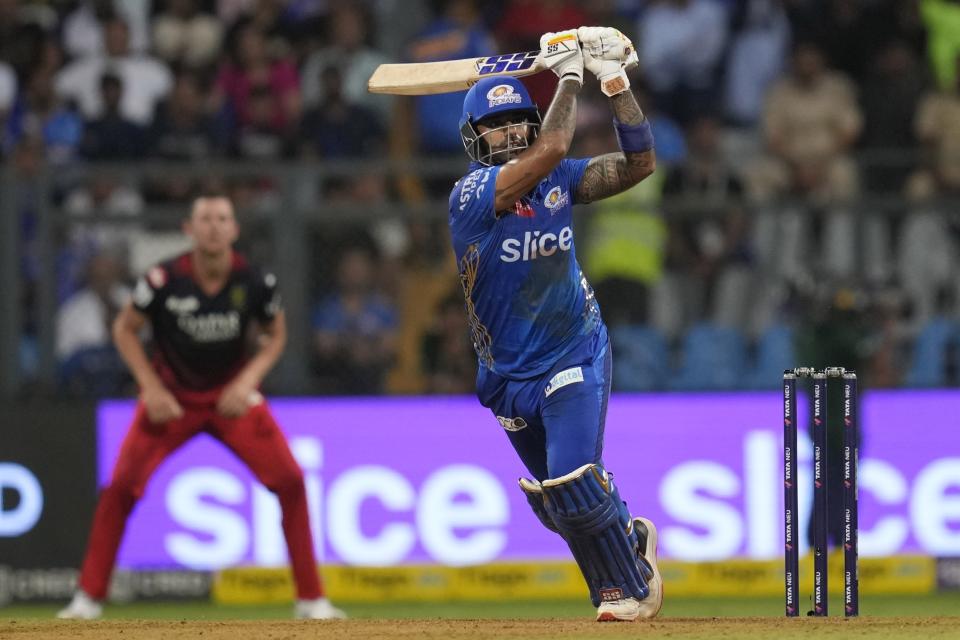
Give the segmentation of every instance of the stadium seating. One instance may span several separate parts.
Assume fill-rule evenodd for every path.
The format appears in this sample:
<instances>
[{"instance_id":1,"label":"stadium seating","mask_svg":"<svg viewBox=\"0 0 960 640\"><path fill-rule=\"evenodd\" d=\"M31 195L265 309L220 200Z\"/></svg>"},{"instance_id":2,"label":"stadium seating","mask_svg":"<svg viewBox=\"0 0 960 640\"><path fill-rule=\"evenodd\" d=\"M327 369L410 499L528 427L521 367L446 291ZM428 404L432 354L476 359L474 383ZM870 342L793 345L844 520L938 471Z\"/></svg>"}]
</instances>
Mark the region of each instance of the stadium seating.
<instances>
[{"instance_id":1,"label":"stadium seating","mask_svg":"<svg viewBox=\"0 0 960 640\"><path fill-rule=\"evenodd\" d=\"M614 377L613 382L616 390L644 391L662 390L666 388L670 375L669 351L666 339L659 331L647 325L621 325L611 329L611 339L613 347Z\"/></svg>"},{"instance_id":2,"label":"stadium seating","mask_svg":"<svg viewBox=\"0 0 960 640\"><path fill-rule=\"evenodd\" d=\"M744 337L735 329L705 322L693 326L683 338L682 365L670 382L670 388L677 390L725 390L738 388L741 384L746 365L746 349Z\"/></svg>"},{"instance_id":3,"label":"stadium seating","mask_svg":"<svg viewBox=\"0 0 960 640\"><path fill-rule=\"evenodd\" d=\"M960 362L948 362L952 350L954 360L960 359L956 354L960 344L960 330L953 320L942 317L934 317L923 327L915 342L912 360L904 384L913 387L936 387L945 386L948 381L947 370L949 366L957 366Z\"/></svg>"}]
</instances>

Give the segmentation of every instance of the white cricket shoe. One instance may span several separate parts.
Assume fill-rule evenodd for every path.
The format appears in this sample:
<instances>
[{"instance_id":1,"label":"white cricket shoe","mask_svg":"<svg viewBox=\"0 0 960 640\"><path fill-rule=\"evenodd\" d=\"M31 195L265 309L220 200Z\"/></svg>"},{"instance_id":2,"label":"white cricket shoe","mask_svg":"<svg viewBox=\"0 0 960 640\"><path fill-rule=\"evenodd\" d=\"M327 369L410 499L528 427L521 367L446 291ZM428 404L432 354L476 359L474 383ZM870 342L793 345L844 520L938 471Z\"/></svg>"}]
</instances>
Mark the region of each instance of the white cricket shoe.
<instances>
[{"instance_id":1,"label":"white cricket shoe","mask_svg":"<svg viewBox=\"0 0 960 640\"><path fill-rule=\"evenodd\" d=\"M663 583L661 574L658 567L657 559L658 534L654 523L647 518L638 517L634 519L634 526L638 533L640 539L642 551L641 561L645 561L654 575L648 580L649 596L640 602L639 618L651 619L657 616L662 608L663 600Z\"/></svg>"},{"instance_id":2,"label":"white cricket shoe","mask_svg":"<svg viewBox=\"0 0 960 640\"><path fill-rule=\"evenodd\" d=\"M657 616L662 607L663 595L662 578L657 565L657 531L652 521L638 516L633 522L640 540L641 554L640 561L646 564L651 571L652 576L648 581L648 596L642 600L632 597L601 603L597 610L597 622L618 621L633 621L639 618L651 619Z\"/></svg>"},{"instance_id":3,"label":"white cricket shoe","mask_svg":"<svg viewBox=\"0 0 960 640\"><path fill-rule=\"evenodd\" d=\"M632 597L606 602L602 602L597 609L597 622L623 621L634 621L639 617L641 601Z\"/></svg>"},{"instance_id":4,"label":"white cricket shoe","mask_svg":"<svg viewBox=\"0 0 960 640\"><path fill-rule=\"evenodd\" d=\"M345 612L333 606L329 599L323 597L311 600L297 600L294 609L294 617L298 619L328 620L337 619L346 619L347 616Z\"/></svg>"},{"instance_id":5,"label":"white cricket shoe","mask_svg":"<svg viewBox=\"0 0 960 640\"><path fill-rule=\"evenodd\" d=\"M82 591L78 589L68 606L58 612L56 617L59 619L94 620L100 618L102 614L103 608L101 604Z\"/></svg>"}]
</instances>

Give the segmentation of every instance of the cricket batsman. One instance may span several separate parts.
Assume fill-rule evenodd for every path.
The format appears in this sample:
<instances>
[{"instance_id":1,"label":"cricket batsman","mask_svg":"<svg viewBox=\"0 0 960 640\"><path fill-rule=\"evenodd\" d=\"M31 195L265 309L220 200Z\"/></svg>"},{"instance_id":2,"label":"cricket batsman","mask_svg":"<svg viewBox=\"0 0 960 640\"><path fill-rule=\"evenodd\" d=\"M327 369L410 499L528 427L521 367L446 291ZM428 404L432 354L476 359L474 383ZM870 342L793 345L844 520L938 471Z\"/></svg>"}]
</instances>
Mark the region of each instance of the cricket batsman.
<instances>
[{"instance_id":1,"label":"cricket batsman","mask_svg":"<svg viewBox=\"0 0 960 640\"><path fill-rule=\"evenodd\" d=\"M491 409L534 480L520 479L520 486L541 523L565 539L588 585L598 621L629 621L657 616L662 604L662 582L656 560L657 532L651 520L631 516L602 460L605 414L611 386L612 350L595 296L576 259L571 206L613 196L640 182L655 170L654 143L649 125L631 92L626 70L637 63L632 42L614 28L585 27L541 36L541 56L560 81L543 121L522 83L513 77L482 78L465 96L460 124L463 143L471 161L469 173L455 184L449 200L449 223L465 298L470 329L478 360L477 393L482 404ZM575 130L578 94L582 88L584 67L596 76L609 100L620 151L586 159L566 159Z\"/></svg>"}]
</instances>

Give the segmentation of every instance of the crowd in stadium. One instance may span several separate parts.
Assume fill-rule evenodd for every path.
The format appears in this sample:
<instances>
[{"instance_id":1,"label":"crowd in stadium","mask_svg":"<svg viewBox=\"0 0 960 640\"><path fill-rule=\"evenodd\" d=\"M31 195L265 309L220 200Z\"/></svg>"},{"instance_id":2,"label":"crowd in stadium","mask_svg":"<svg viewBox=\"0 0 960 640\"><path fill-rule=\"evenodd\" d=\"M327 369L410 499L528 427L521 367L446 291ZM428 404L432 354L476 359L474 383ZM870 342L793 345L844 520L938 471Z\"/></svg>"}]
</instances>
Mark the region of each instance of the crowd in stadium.
<instances>
[{"instance_id":1,"label":"crowd in stadium","mask_svg":"<svg viewBox=\"0 0 960 640\"><path fill-rule=\"evenodd\" d=\"M318 208L433 205L436 218L410 221L399 215L362 226L319 228L311 265L311 369L317 393L468 393L476 369L444 219L446 195L467 164L457 126L463 94L397 99L366 92L366 79L381 62L444 60L535 49L541 33L590 24L615 25L635 41L641 59L633 85L654 131L659 171L633 191L595 205L578 228L579 257L614 336L615 387L625 390L775 388L784 366L832 364L859 369L870 387L960 385L959 305L960 189L960 2L953 0L434 0L0 0L0 167L16 175L15 208L19 217L23 316L22 371L36 368L39 260L38 208L53 204L66 216L56 254L56 350L66 391L113 394L128 388L88 374L124 369L111 353L109 326L141 264L131 225L92 224L90 217L105 213L135 218L156 205L185 206L213 182L227 189L240 211L277 208L279 186L267 178L220 178L215 170L178 175L146 169L135 181L77 171L93 163L218 162L274 163L393 160L414 167L416 158L449 158L449 174L394 173L368 169L311 186L307 199ZM617 149L607 105L594 84L581 93L574 157ZM526 82L541 110L548 104L557 78L540 73ZM38 175L52 183L41 196Z\"/></svg>"}]
</instances>

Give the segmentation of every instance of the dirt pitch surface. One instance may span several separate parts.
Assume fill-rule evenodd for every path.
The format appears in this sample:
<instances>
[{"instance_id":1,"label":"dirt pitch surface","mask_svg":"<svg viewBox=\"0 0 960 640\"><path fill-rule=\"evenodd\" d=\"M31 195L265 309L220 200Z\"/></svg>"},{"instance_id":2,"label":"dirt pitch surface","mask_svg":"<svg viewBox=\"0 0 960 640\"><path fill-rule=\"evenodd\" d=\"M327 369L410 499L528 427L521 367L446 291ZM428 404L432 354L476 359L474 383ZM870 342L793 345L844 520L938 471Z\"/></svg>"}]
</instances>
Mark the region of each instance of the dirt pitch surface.
<instances>
[{"instance_id":1,"label":"dirt pitch surface","mask_svg":"<svg viewBox=\"0 0 960 640\"><path fill-rule=\"evenodd\" d=\"M118 620L91 622L12 620L0 622L0 639L11 640L69 639L74 640L145 640L198 638L204 640L237 640L251 638L274 640L343 640L350 638L377 640L416 638L452 640L467 639L531 639L655 638L668 637L672 639L700 638L714 640L718 638L909 638L960 638L960 618L952 617L865 617L847 620L841 617L823 619L747 618L665 618L653 621L600 624L589 620L553 619L500 620L494 619L458 620L445 619L423 620L275 621L218 621Z\"/></svg>"}]
</instances>

